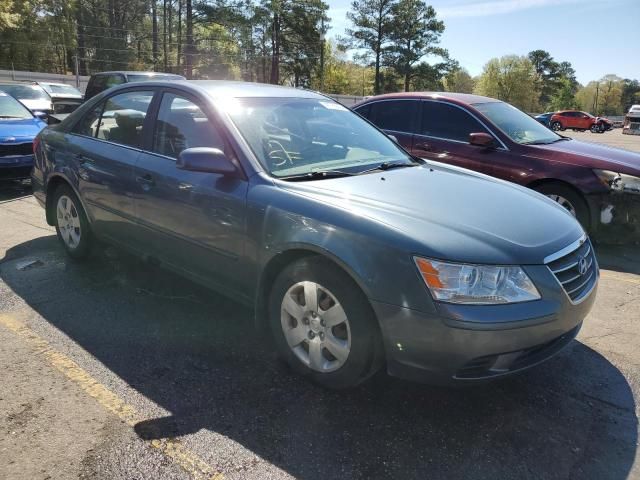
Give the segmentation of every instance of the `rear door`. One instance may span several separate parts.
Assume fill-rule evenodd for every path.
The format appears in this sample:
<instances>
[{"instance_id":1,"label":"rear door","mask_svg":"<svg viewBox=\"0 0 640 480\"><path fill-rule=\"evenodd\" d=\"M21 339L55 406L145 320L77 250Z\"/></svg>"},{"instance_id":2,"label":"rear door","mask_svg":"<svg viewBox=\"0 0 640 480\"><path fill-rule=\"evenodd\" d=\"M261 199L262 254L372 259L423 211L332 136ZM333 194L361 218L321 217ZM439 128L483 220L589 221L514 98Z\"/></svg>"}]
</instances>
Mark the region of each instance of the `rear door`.
<instances>
[{"instance_id":1,"label":"rear door","mask_svg":"<svg viewBox=\"0 0 640 480\"><path fill-rule=\"evenodd\" d=\"M413 146L413 135L417 130L417 125L418 101L411 99L397 99L395 100L383 100L370 103L367 114L367 118L379 128L383 130L389 135L393 135L406 150L410 151Z\"/></svg>"},{"instance_id":2,"label":"rear door","mask_svg":"<svg viewBox=\"0 0 640 480\"><path fill-rule=\"evenodd\" d=\"M487 133L495 137L478 119L460 106L450 103L432 100L421 100L419 131L414 137L412 153L417 156L466 168L490 175L495 174L491 158L497 150L475 146L469 143L469 134L482 132ZM495 144L499 144L497 138Z\"/></svg>"},{"instance_id":3,"label":"rear door","mask_svg":"<svg viewBox=\"0 0 640 480\"><path fill-rule=\"evenodd\" d=\"M100 102L79 121L68 135L68 160L74 167L78 174L78 187L93 220L93 225L97 232L119 242L130 244L130 240L135 240L135 208L133 197L135 187L133 169L140 153L146 115L154 93L151 89L128 91L111 96Z\"/></svg>"},{"instance_id":4,"label":"rear door","mask_svg":"<svg viewBox=\"0 0 640 480\"><path fill-rule=\"evenodd\" d=\"M176 166L176 159L182 150L193 147L209 147L222 149L229 157L235 157L214 115L198 99L170 89L164 91L158 105L153 135L149 137L146 149L139 158L135 168L137 216L147 235L150 252L173 267L230 293L244 292L244 286L240 260L244 252L245 238L246 199L248 184L245 179L218 174L180 170Z\"/></svg>"}]
</instances>

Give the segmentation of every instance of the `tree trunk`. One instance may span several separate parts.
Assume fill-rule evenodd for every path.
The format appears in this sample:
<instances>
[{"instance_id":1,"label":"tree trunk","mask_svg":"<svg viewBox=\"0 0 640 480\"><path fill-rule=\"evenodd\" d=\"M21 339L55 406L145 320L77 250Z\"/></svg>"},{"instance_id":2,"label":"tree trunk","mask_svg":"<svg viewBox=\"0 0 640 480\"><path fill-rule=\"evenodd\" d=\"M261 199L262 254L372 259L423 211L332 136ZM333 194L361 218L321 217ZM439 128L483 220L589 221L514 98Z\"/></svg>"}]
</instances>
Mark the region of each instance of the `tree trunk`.
<instances>
[{"instance_id":1,"label":"tree trunk","mask_svg":"<svg viewBox=\"0 0 640 480\"><path fill-rule=\"evenodd\" d=\"M185 74L188 79L191 79L193 74L193 23L192 0L186 0L186 44L185 51L186 55L185 60Z\"/></svg>"},{"instance_id":2,"label":"tree trunk","mask_svg":"<svg viewBox=\"0 0 640 480\"><path fill-rule=\"evenodd\" d=\"M178 72L176 73L181 73L181 68L182 42L182 12L183 0L178 0L178 18L177 41L177 66Z\"/></svg>"},{"instance_id":3,"label":"tree trunk","mask_svg":"<svg viewBox=\"0 0 640 480\"><path fill-rule=\"evenodd\" d=\"M155 71L157 71L158 55L158 32L157 9L157 0L151 0L152 20L152 47L153 69Z\"/></svg>"},{"instance_id":4,"label":"tree trunk","mask_svg":"<svg viewBox=\"0 0 640 480\"><path fill-rule=\"evenodd\" d=\"M168 59L167 30L167 0L163 0L163 35L162 39L163 47L163 63L164 67L163 68L164 72L168 72Z\"/></svg>"},{"instance_id":5,"label":"tree trunk","mask_svg":"<svg viewBox=\"0 0 640 480\"><path fill-rule=\"evenodd\" d=\"M77 45L76 53L78 60L79 64L78 66L80 75L87 75L87 67L85 57L85 34L84 23L83 8L81 3L79 3L76 12Z\"/></svg>"},{"instance_id":6,"label":"tree trunk","mask_svg":"<svg viewBox=\"0 0 640 480\"><path fill-rule=\"evenodd\" d=\"M280 50L280 18L278 14L274 13L273 23L272 28L272 62L270 80L270 84L279 84L279 72Z\"/></svg>"},{"instance_id":7,"label":"tree trunk","mask_svg":"<svg viewBox=\"0 0 640 480\"><path fill-rule=\"evenodd\" d=\"M169 8L168 29L168 38L169 50L171 49L172 41L173 19L173 0L169 0ZM173 68L170 70L173 71Z\"/></svg>"}]
</instances>

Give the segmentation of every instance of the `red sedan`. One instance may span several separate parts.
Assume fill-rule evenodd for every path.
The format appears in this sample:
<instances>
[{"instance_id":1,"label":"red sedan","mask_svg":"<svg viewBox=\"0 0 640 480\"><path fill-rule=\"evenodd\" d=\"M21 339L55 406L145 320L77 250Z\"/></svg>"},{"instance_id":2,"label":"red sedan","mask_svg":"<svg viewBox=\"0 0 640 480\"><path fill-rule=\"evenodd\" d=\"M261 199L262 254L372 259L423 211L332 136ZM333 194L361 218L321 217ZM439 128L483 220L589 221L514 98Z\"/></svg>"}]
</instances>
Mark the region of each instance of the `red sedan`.
<instances>
[{"instance_id":1,"label":"red sedan","mask_svg":"<svg viewBox=\"0 0 640 480\"><path fill-rule=\"evenodd\" d=\"M553 132L528 115L508 104L491 98L468 94L411 92L372 97L353 107L355 111L395 138L399 143L416 156L439 162L460 166L529 187L560 203L592 233L607 230L618 237L640 232L640 154L570 139Z\"/></svg>"},{"instance_id":2,"label":"red sedan","mask_svg":"<svg viewBox=\"0 0 640 480\"><path fill-rule=\"evenodd\" d=\"M550 119L550 126L555 131L562 131L568 129L579 131L584 131L589 130L593 133L603 133L613 127L613 123L605 117L596 117L586 112L580 111L568 110L556 112Z\"/></svg>"}]
</instances>

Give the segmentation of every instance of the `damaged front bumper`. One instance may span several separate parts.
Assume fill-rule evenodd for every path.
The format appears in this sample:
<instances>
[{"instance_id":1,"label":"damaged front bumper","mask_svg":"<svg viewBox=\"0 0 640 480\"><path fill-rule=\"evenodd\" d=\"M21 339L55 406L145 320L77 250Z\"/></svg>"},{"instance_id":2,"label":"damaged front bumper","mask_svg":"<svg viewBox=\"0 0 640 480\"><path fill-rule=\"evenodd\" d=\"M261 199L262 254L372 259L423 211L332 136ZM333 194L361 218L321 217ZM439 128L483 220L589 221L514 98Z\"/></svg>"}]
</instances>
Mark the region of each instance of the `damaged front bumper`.
<instances>
[{"instance_id":1,"label":"damaged front bumper","mask_svg":"<svg viewBox=\"0 0 640 480\"><path fill-rule=\"evenodd\" d=\"M618 242L640 241L640 195L626 192L617 192L613 191L608 193L587 196L592 216L591 223L592 227L592 236L601 241Z\"/></svg>"}]
</instances>

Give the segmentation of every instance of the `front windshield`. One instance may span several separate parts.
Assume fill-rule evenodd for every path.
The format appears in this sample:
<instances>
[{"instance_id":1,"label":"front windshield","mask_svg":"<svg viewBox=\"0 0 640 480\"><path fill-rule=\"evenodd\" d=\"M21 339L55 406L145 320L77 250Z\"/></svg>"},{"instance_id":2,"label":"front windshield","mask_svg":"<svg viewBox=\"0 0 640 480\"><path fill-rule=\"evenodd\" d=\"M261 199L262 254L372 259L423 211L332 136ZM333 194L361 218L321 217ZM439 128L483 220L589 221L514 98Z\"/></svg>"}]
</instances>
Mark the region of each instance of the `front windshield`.
<instances>
[{"instance_id":1,"label":"front windshield","mask_svg":"<svg viewBox=\"0 0 640 480\"><path fill-rule=\"evenodd\" d=\"M50 93L54 94L74 96L80 96L82 95L80 91L74 87L69 85L49 84L42 84L43 88Z\"/></svg>"},{"instance_id":2,"label":"front windshield","mask_svg":"<svg viewBox=\"0 0 640 480\"><path fill-rule=\"evenodd\" d=\"M555 142L563 138L553 132L530 116L509 104L502 102L489 102L485 103L474 104L475 108L484 115L496 125L515 142L521 144L545 144Z\"/></svg>"},{"instance_id":3,"label":"front windshield","mask_svg":"<svg viewBox=\"0 0 640 480\"><path fill-rule=\"evenodd\" d=\"M12 97L8 95L4 94L0 94L0 119L12 118L25 119L29 119L33 117L29 110Z\"/></svg>"},{"instance_id":4,"label":"front windshield","mask_svg":"<svg viewBox=\"0 0 640 480\"><path fill-rule=\"evenodd\" d=\"M26 85L14 84L12 85L0 85L0 90L5 92L18 99L23 100L49 100L49 98L45 91L39 85Z\"/></svg>"},{"instance_id":5,"label":"front windshield","mask_svg":"<svg viewBox=\"0 0 640 480\"><path fill-rule=\"evenodd\" d=\"M283 177L310 174L314 172L335 171L358 173L382 163L414 164L412 159L388 137L377 130L359 116L341 105L329 99L289 98L240 98L226 101L225 109L264 167L274 176Z\"/></svg>"}]
</instances>

